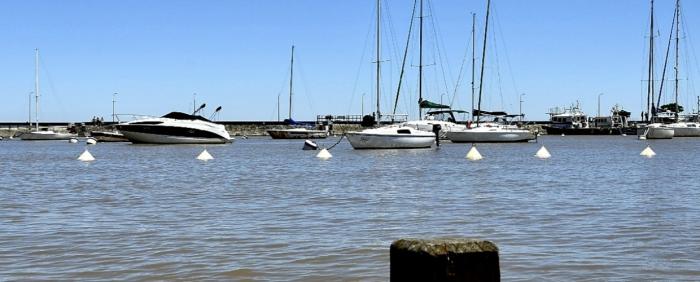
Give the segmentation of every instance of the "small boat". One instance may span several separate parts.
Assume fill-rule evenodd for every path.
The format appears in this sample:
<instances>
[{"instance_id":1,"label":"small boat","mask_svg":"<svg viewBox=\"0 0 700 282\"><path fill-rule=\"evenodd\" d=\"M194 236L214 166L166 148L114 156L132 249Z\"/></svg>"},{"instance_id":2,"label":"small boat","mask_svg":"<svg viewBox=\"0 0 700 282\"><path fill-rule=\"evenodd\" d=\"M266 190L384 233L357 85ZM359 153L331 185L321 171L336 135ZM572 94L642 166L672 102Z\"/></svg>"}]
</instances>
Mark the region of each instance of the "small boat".
<instances>
[{"instance_id":1,"label":"small boat","mask_svg":"<svg viewBox=\"0 0 700 282\"><path fill-rule=\"evenodd\" d=\"M346 136L351 145L355 149L405 149L430 148L435 141L436 137L434 133L425 131L417 130L414 128L403 125L391 125L377 128L367 129L357 132L347 132Z\"/></svg>"},{"instance_id":2,"label":"small boat","mask_svg":"<svg viewBox=\"0 0 700 282\"><path fill-rule=\"evenodd\" d=\"M115 127L132 143L161 144L220 144L231 143L233 140L223 125L217 124L199 115L192 115L180 112L172 112L160 117L154 117L139 119L129 122L119 124Z\"/></svg>"},{"instance_id":3,"label":"small boat","mask_svg":"<svg viewBox=\"0 0 700 282\"><path fill-rule=\"evenodd\" d=\"M660 123L652 123L642 127L638 128L637 133L640 137L644 137L643 140L650 139L671 139L675 136L675 132L674 128L670 127L666 124Z\"/></svg>"},{"instance_id":4,"label":"small boat","mask_svg":"<svg viewBox=\"0 0 700 282\"><path fill-rule=\"evenodd\" d=\"M285 129L267 130L267 134L268 133L272 139L322 139L328 137L328 132L323 130L316 130L305 128L292 128L290 129Z\"/></svg>"},{"instance_id":5,"label":"small boat","mask_svg":"<svg viewBox=\"0 0 700 282\"><path fill-rule=\"evenodd\" d=\"M90 136L97 140L99 142L129 142L129 139L124 136L123 134L116 130L112 131L90 131Z\"/></svg>"},{"instance_id":6,"label":"small boat","mask_svg":"<svg viewBox=\"0 0 700 282\"><path fill-rule=\"evenodd\" d=\"M305 150L316 150L318 149L318 145L314 142L310 140L305 140L304 145L302 149Z\"/></svg>"},{"instance_id":7,"label":"small boat","mask_svg":"<svg viewBox=\"0 0 700 282\"><path fill-rule=\"evenodd\" d=\"M78 136L74 134L68 133L55 132L51 130L41 130L39 126L39 120L38 116L40 92L39 91L39 50L35 49L35 91L35 108L36 120L35 122L36 126L34 131L24 133L19 136L21 140L35 141L46 140L68 140Z\"/></svg>"},{"instance_id":8,"label":"small boat","mask_svg":"<svg viewBox=\"0 0 700 282\"><path fill-rule=\"evenodd\" d=\"M327 138L329 134L324 130L318 130L301 127L292 127L294 128L282 129L278 129L266 130L272 139L318 139ZM290 79L289 82L289 110L288 112L289 116L287 120L286 118L284 122L292 126L296 126L296 124L292 118L292 106L293 88L294 50L295 46L292 46L291 51Z\"/></svg>"}]
</instances>

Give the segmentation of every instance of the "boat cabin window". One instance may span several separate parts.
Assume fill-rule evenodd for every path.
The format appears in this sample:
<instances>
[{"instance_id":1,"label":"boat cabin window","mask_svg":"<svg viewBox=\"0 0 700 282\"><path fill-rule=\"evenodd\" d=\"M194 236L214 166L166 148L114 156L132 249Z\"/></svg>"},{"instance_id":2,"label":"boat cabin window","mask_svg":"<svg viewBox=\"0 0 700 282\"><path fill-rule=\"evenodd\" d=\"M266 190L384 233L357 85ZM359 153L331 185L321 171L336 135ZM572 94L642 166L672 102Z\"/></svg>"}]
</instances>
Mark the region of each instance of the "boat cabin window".
<instances>
[{"instance_id":1,"label":"boat cabin window","mask_svg":"<svg viewBox=\"0 0 700 282\"><path fill-rule=\"evenodd\" d=\"M164 122L160 121L143 121L141 122L134 122L130 124L160 124Z\"/></svg>"},{"instance_id":2,"label":"boat cabin window","mask_svg":"<svg viewBox=\"0 0 700 282\"><path fill-rule=\"evenodd\" d=\"M412 132L408 129L398 129L397 132L399 134L409 134Z\"/></svg>"}]
</instances>

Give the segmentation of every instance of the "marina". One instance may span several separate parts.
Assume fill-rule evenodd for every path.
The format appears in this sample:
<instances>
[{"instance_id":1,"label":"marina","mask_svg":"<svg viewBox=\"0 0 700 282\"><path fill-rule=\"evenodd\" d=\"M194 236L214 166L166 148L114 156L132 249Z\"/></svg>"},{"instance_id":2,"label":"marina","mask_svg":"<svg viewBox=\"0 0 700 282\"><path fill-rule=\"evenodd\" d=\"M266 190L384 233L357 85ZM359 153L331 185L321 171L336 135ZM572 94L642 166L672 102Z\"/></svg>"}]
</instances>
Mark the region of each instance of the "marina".
<instances>
[{"instance_id":1,"label":"marina","mask_svg":"<svg viewBox=\"0 0 700 282\"><path fill-rule=\"evenodd\" d=\"M3 95L0 125L0 281L612 281L700 281L700 176L700 97L694 79L700 76L700 65L693 44L700 1L646 0L631 4L614 1L423 0L285 1L118 2L104 1L92 3L8 1L0 12L0 31L8 43L0 54L0 91Z\"/></svg>"}]
</instances>

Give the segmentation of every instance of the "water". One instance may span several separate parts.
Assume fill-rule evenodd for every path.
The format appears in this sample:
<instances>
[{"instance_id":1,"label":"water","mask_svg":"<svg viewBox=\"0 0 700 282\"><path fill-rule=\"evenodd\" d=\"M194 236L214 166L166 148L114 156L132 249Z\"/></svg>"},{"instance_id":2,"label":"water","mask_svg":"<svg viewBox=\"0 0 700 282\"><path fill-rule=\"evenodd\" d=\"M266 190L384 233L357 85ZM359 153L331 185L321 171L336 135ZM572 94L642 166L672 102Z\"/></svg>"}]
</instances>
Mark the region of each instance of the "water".
<instances>
[{"instance_id":1,"label":"water","mask_svg":"<svg viewBox=\"0 0 700 282\"><path fill-rule=\"evenodd\" d=\"M648 142L620 136L598 137L546 136L537 144L485 144L477 146L485 159L474 163L463 159L469 146L446 143L438 150L355 151L344 141L330 152L335 156L327 161L317 160L313 151L302 151L303 140L285 141L256 138L240 140L231 145L206 147L215 159L206 163L195 159L202 146L153 146L122 144L99 144L88 148L97 160L87 165L76 160L85 146L63 142L0 141L0 280L294 280L317 281L359 280L380 281L389 279L389 243L400 238L466 237L492 240L500 247L501 274L504 280L700 280L700 176L700 139L648 140L658 155L650 160L638 155ZM532 157L543 143L554 156L547 161ZM321 144L332 145L336 139L322 140Z\"/></svg>"}]
</instances>

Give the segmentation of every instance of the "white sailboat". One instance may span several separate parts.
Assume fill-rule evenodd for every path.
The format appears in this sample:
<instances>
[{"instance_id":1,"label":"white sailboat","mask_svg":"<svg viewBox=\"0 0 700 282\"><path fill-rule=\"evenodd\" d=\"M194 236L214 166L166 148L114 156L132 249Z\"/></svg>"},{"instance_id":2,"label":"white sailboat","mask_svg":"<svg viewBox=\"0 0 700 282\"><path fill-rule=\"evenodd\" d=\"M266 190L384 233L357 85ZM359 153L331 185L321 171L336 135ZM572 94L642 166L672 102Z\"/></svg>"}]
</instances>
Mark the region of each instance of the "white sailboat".
<instances>
[{"instance_id":1,"label":"white sailboat","mask_svg":"<svg viewBox=\"0 0 700 282\"><path fill-rule=\"evenodd\" d=\"M675 98L675 110L673 113L673 122L667 125L669 127L674 129L674 137L700 137L700 123L696 122L682 121L679 118L679 106L678 102L679 88L679 37L681 17L680 8L680 0L676 0L676 4L674 17L675 25L675 86L674 90Z\"/></svg>"},{"instance_id":2,"label":"white sailboat","mask_svg":"<svg viewBox=\"0 0 700 282\"><path fill-rule=\"evenodd\" d=\"M646 117L647 125L636 129L640 139L671 139L674 135L674 129L659 121L655 101L654 64L654 0L650 0L650 26L649 57L648 74L647 97L647 112ZM649 116L650 111L652 113L650 119Z\"/></svg>"},{"instance_id":3,"label":"white sailboat","mask_svg":"<svg viewBox=\"0 0 700 282\"><path fill-rule=\"evenodd\" d=\"M354 149L405 149L430 148L435 141L436 135L431 132L419 130L413 127L410 127L404 124L392 125L382 127L350 132L346 133L346 137ZM376 112L377 122L381 121L380 102L380 89L381 67L380 68L381 44L380 22L381 16L381 1L377 0L377 20L376 43L376 60L377 64L376 71L376 100L377 98ZM421 21L422 19L422 0L421 2Z\"/></svg>"},{"instance_id":4,"label":"white sailboat","mask_svg":"<svg viewBox=\"0 0 700 282\"><path fill-rule=\"evenodd\" d=\"M473 112L476 117L476 125L463 128L457 128L446 132L446 137L451 141L457 143L495 142L527 142L536 138L535 134L528 130L518 128L517 126L506 124L504 120L499 120L495 122L481 122L481 117L485 115L490 115L498 118L508 116L506 113L500 111L498 115L481 110L482 91L483 87L484 68L486 56L486 48L490 10L490 0L487 0L487 6L485 24L485 28L483 44L478 103L477 109Z\"/></svg>"},{"instance_id":5,"label":"white sailboat","mask_svg":"<svg viewBox=\"0 0 700 282\"><path fill-rule=\"evenodd\" d=\"M272 139L319 139L328 137L328 132L325 130L316 130L303 127L296 127L298 128L284 129L276 129L266 130ZM289 88L289 116L288 121L293 124L292 115L292 107L293 85L293 76L294 54L294 46L292 46L291 57L290 75Z\"/></svg>"},{"instance_id":6,"label":"white sailboat","mask_svg":"<svg viewBox=\"0 0 700 282\"><path fill-rule=\"evenodd\" d=\"M40 130L39 125L39 99L40 95L39 88L39 50L35 48L35 130L33 131L24 133L19 136L21 140L68 140L77 136L78 135L73 134L56 132L49 130Z\"/></svg>"}]
</instances>

